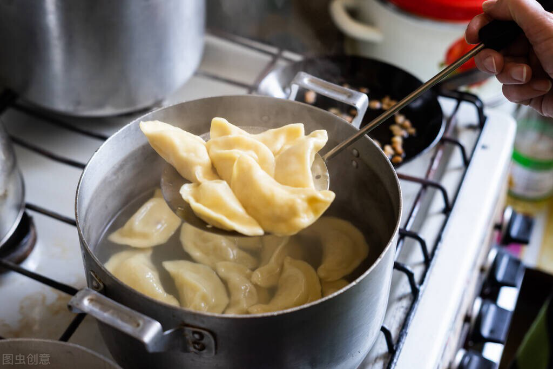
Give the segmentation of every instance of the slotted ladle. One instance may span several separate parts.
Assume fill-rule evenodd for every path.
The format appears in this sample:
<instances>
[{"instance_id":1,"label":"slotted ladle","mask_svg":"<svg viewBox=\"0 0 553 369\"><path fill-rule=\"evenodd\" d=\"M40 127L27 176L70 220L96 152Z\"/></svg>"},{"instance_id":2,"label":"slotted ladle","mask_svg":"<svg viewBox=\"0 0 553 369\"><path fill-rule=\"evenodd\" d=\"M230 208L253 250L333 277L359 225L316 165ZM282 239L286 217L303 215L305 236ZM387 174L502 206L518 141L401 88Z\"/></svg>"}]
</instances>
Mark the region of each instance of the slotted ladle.
<instances>
[{"instance_id":1,"label":"slotted ladle","mask_svg":"<svg viewBox=\"0 0 553 369\"><path fill-rule=\"evenodd\" d=\"M322 156L317 153L311 170L316 190L329 189L330 179L326 163L350 145L391 117L453 72L485 48L489 48L499 51L503 49L521 34L522 30L514 22L500 21L493 21L480 30L479 35L481 43L418 88L365 126L353 135L340 143ZM211 226L196 216L189 204L184 201L179 191L183 184L188 183L171 165L167 164L162 172L161 187L164 198L174 212L186 222L205 231L226 236L239 237L247 237L235 231L228 231ZM310 89L316 92L349 104L355 105L358 110L358 114L352 124L358 127L368 105L368 100L367 96L356 91L332 84L303 72L299 72L292 81L290 99L295 99L299 87ZM266 128L250 127L241 127L251 133L258 133ZM541 2L549 12L553 7L553 0Z\"/></svg>"}]
</instances>

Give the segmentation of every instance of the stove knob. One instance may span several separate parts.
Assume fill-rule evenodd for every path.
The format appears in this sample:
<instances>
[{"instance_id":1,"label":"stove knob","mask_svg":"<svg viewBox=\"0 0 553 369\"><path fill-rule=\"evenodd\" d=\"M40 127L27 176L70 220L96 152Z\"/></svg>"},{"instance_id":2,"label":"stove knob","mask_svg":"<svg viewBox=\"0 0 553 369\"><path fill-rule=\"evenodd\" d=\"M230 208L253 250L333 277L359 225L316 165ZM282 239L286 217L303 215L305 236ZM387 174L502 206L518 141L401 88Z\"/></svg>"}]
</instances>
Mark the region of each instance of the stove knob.
<instances>
[{"instance_id":1,"label":"stove knob","mask_svg":"<svg viewBox=\"0 0 553 369\"><path fill-rule=\"evenodd\" d=\"M483 357L481 353L471 350L467 351L461 350L457 353L456 362L453 367L455 369L497 369L498 365L494 362L487 359Z\"/></svg>"},{"instance_id":2,"label":"stove knob","mask_svg":"<svg viewBox=\"0 0 553 369\"><path fill-rule=\"evenodd\" d=\"M508 245L512 243L523 244L528 245L533 228L534 220L532 217L515 212L511 207L507 207L504 212L502 226L500 227L501 233L501 239L500 243L503 245Z\"/></svg>"},{"instance_id":3,"label":"stove knob","mask_svg":"<svg viewBox=\"0 0 553 369\"><path fill-rule=\"evenodd\" d=\"M486 280L483 285L481 295L487 298L495 301L501 288L504 287L510 287L517 288L521 285L524 274L525 268L522 262L516 257L503 250L498 250L492 263Z\"/></svg>"},{"instance_id":4,"label":"stove knob","mask_svg":"<svg viewBox=\"0 0 553 369\"><path fill-rule=\"evenodd\" d=\"M500 343L505 343L506 341L512 315L512 312L509 311L500 307L488 300L482 300L480 310L476 318L472 334L472 342L477 343L491 342Z\"/></svg>"},{"instance_id":5,"label":"stove knob","mask_svg":"<svg viewBox=\"0 0 553 369\"><path fill-rule=\"evenodd\" d=\"M497 284L499 286L518 287L522 280L525 268L521 260L510 254L504 251L498 251L493 263L489 279L493 283Z\"/></svg>"}]
</instances>

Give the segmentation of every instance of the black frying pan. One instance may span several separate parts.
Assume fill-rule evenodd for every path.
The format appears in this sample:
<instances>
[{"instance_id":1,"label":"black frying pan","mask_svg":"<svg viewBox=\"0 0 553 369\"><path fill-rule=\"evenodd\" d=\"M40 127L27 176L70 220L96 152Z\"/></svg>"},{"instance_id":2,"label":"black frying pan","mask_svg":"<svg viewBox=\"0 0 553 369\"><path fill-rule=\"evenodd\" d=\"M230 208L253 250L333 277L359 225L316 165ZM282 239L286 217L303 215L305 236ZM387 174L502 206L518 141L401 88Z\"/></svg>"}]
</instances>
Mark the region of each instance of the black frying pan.
<instances>
[{"instance_id":1,"label":"black frying pan","mask_svg":"<svg viewBox=\"0 0 553 369\"><path fill-rule=\"evenodd\" d=\"M337 84L347 84L354 88L365 87L369 89L368 98L381 100L385 95L399 101L420 86L422 82L410 74L399 68L383 62L366 58L350 56L332 56L306 59L272 71L262 80L257 91L260 94L283 98L287 98L289 94L289 85L297 72L302 71L330 82ZM401 164L395 165L396 167L409 161L432 147L441 138L444 128L443 114L435 92L429 91L401 111L411 122L416 131L416 135L404 139L403 147L405 155ZM370 132L369 136L377 140L383 145L390 143L392 136L389 126L394 123L392 118ZM326 110L334 107L347 112L351 107L319 95L314 105ZM384 110L373 110L369 108L360 127L362 127L382 113ZM299 91L296 100L304 101L305 91Z\"/></svg>"}]
</instances>

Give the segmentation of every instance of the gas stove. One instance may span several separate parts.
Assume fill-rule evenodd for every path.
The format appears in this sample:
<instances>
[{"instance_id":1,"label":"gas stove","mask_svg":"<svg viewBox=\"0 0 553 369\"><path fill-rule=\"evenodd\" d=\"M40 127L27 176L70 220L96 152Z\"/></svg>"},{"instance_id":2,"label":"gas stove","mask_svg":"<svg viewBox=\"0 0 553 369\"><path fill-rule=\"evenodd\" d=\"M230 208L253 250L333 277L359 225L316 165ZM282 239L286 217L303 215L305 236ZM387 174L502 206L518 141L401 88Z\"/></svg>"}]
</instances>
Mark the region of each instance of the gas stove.
<instances>
[{"instance_id":1,"label":"gas stove","mask_svg":"<svg viewBox=\"0 0 553 369\"><path fill-rule=\"evenodd\" d=\"M510 115L486 108L476 96L458 91L442 91L440 100L446 119L445 134L436 147L398 170L402 188L404 205L389 303L380 336L360 368L433 368L450 365L454 361L463 339L459 329L479 292L482 267L488 258L494 227L503 212L507 176L516 125ZM86 285L74 215L75 191L80 174L89 158L105 139L144 112L108 118L75 118L58 116L13 99L1 111L0 119L14 142L18 164L24 178L26 189L26 212L36 228L36 245L20 265L0 257L0 267L5 271L0 276L0 334L3 338L30 337L67 341L81 345L109 357L94 320L82 314L75 315L65 308L71 296ZM161 106L208 96L254 93L262 80L272 69L302 59L301 55L227 34L208 32L203 60L196 74L181 88L164 101Z\"/></svg>"}]
</instances>

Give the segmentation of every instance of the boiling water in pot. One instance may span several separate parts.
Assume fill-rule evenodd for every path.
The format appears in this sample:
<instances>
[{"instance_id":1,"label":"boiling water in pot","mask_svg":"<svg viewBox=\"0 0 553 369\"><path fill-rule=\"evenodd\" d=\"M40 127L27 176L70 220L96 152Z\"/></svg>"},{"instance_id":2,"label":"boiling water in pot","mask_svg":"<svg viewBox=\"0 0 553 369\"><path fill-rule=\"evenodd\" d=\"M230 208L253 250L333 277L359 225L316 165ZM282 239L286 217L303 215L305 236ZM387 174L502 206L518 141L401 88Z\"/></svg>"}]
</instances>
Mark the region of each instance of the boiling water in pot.
<instances>
[{"instance_id":1,"label":"boiling water in pot","mask_svg":"<svg viewBox=\"0 0 553 369\"><path fill-rule=\"evenodd\" d=\"M153 196L154 189L142 194L115 215L104 231L96 248L96 255L104 265L115 255L125 251L146 250L116 243L110 241L109 236L124 226L137 210ZM165 244L152 247L151 260L155 269L159 274L159 279L164 290L168 294L178 298L179 291L174 279L162 264L164 261L185 260L195 263L199 261L194 259L185 251L181 242L181 225ZM306 261L316 272L323 262L323 247L322 243L327 241L313 236L313 232L308 229L290 237L287 255L295 259ZM263 247L270 240L274 241L276 236L265 236L267 237L243 238L231 239L241 252L245 252L258 262L263 259ZM369 256L364 255L361 260L357 260L355 270L340 278L341 282L334 290L338 290L361 275L372 263L378 253L371 252L369 244ZM268 295L268 301L274 298L280 285L274 285L265 289ZM241 247L241 243L245 240L250 244L259 243L260 247ZM225 287L231 296L229 285L223 280ZM323 298L325 293L326 282L322 282L323 288ZM330 218L323 217L317 222L324 222ZM180 306L187 306L180 297ZM339 241L334 247L340 247ZM326 287L326 294L331 290ZM359 233L362 238L367 238ZM335 237L329 234L329 238ZM255 266L252 271L256 270Z\"/></svg>"}]
</instances>

